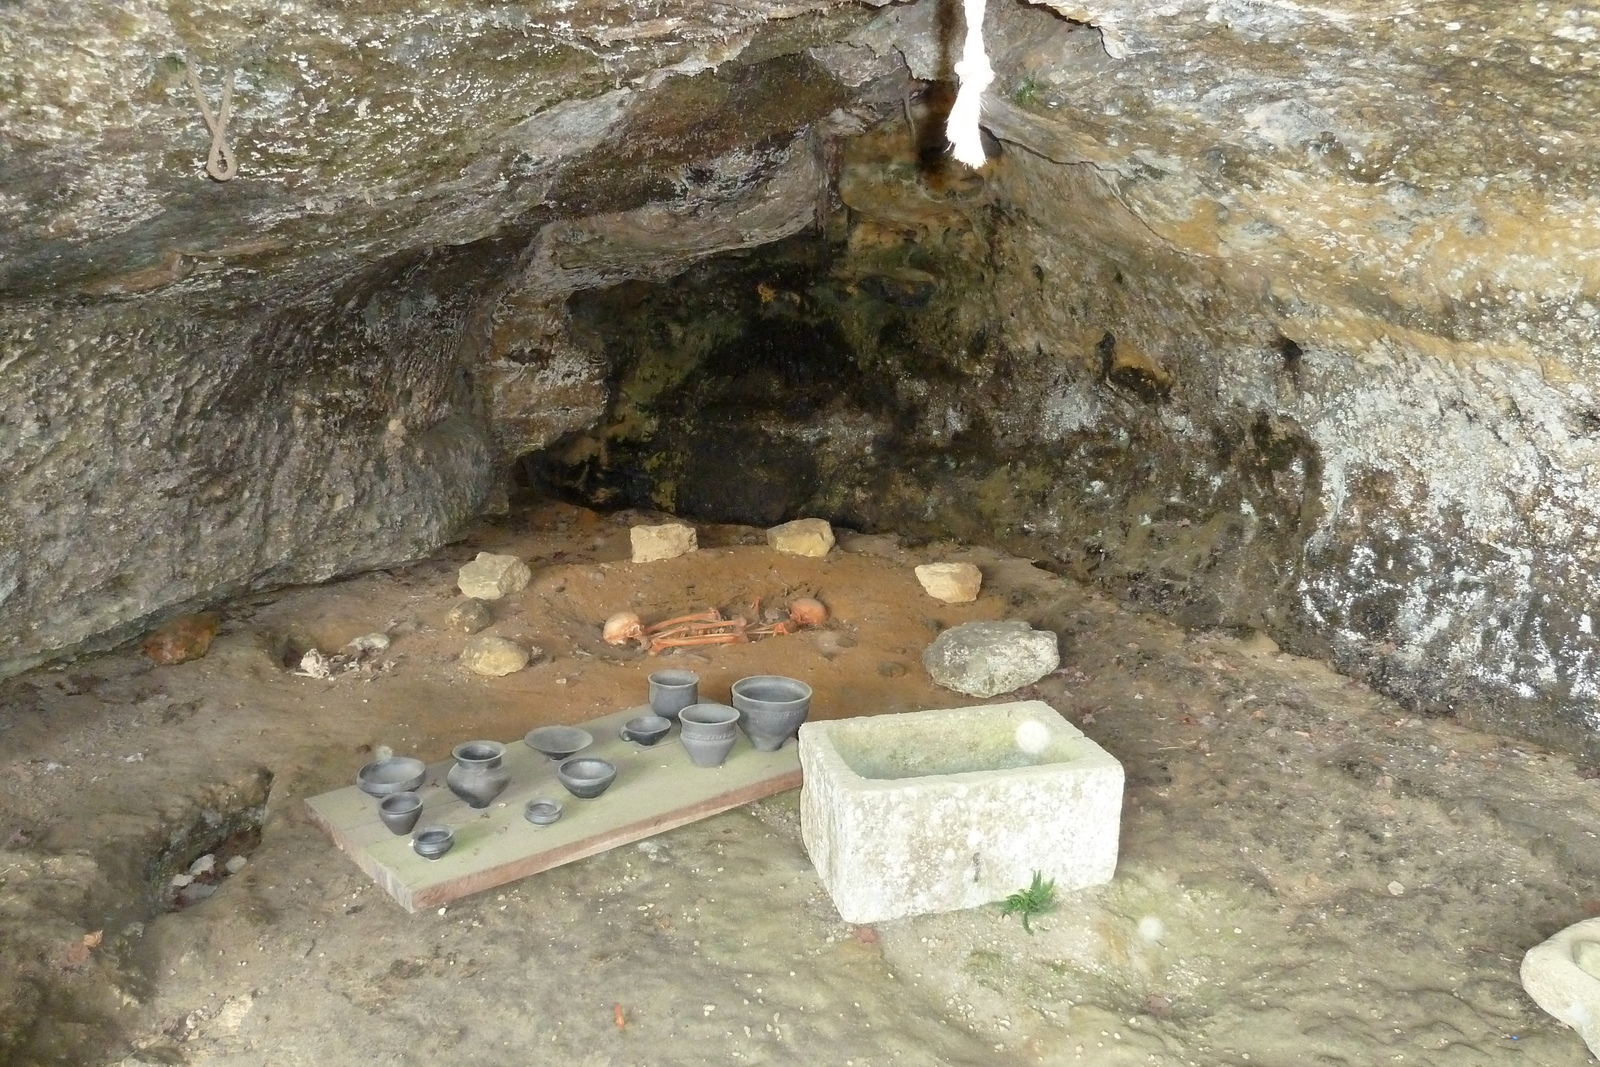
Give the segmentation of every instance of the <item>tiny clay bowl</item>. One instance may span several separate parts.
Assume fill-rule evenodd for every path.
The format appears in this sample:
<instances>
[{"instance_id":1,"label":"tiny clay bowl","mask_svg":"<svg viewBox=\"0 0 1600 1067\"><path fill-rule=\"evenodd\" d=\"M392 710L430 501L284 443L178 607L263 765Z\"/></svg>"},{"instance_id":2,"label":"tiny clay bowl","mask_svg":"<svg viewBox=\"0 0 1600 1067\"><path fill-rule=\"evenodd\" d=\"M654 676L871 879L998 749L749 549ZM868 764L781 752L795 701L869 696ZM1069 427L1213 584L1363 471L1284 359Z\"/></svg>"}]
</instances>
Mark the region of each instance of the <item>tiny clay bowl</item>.
<instances>
[{"instance_id":1,"label":"tiny clay bowl","mask_svg":"<svg viewBox=\"0 0 1600 1067\"><path fill-rule=\"evenodd\" d=\"M529 732L524 739L528 747L540 752L555 762L562 762L594 742L593 735L585 730L571 726L557 725L537 728Z\"/></svg>"},{"instance_id":2,"label":"tiny clay bowl","mask_svg":"<svg viewBox=\"0 0 1600 1067\"><path fill-rule=\"evenodd\" d=\"M450 828L440 825L430 825L418 831L412 841L412 848L421 856L430 860L436 860L449 851L454 846L454 834Z\"/></svg>"},{"instance_id":3,"label":"tiny clay bowl","mask_svg":"<svg viewBox=\"0 0 1600 1067\"><path fill-rule=\"evenodd\" d=\"M410 757L392 757L367 763L357 774L357 784L361 791L369 795L380 798L396 793L413 791L422 785L426 775L426 767L421 761Z\"/></svg>"},{"instance_id":4,"label":"tiny clay bowl","mask_svg":"<svg viewBox=\"0 0 1600 1067\"><path fill-rule=\"evenodd\" d=\"M617 768L608 761L592 757L581 757L564 761L558 768L557 775L562 784L573 796L583 799L593 799L603 794L616 778Z\"/></svg>"},{"instance_id":5,"label":"tiny clay bowl","mask_svg":"<svg viewBox=\"0 0 1600 1067\"><path fill-rule=\"evenodd\" d=\"M633 718L627 721L620 731L621 738L626 741L631 741L646 747L653 746L666 737L672 726L671 720L657 714L650 714Z\"/></svg>"},{"instance_id":6,"label":"tiny clay bowl","mask_svg":"<svg viewBox=\"0 0 1600 1067\"><path fill-rule=\"evenodd\" d=\"M524 816L527 821L536 825L548 825L554 823L562 816L562 805L553 798L545 797L539 797L529 801L525 807Z\"/></svg>"}]
</instances>

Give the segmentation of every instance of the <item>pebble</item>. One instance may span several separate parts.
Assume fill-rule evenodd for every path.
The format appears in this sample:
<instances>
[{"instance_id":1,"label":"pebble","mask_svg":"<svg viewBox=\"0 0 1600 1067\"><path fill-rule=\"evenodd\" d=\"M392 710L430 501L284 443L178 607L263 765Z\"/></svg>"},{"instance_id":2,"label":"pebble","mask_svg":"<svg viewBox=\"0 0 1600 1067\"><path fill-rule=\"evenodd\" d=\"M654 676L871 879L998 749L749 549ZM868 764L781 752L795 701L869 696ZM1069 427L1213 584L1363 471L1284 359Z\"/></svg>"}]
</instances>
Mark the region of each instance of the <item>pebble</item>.
<instances>
[{"instance_id":1,"label":"pebble","mask_svg":"<svg viewBox=\"0 0 1600 1067\"><path fill-rule=\"evenodd\" d=\"M193 876L185 873L175 874L171 879L170 884L175 887L180 888L190 885L194 880Z\"/></svg>"},{"instance_id":2,"label":"pebble","mask_svg":"<svg viewBox=\"0 0 1600 1067\"><path fill-rule=\"evenodd\" d=\"M493 677L503 676L520 671L527 666L531 658L530 650L509 639L495 636L479 635L469 639L460 657L460 663L469 670L482 675Z\"/></svg>"},{"instance_id":3,"label":"pebble","mask_svg":"<svg viewBox=\"0 0 1600 1067\"><path fill-rule=\"evenodd\" d=\"M1396 896L1402 896L1406 891L1406 887L1400 881L1391 881L1387 887L1389 894Z\"/></svg>"},{"instance_id":4,"label":"pebble","mask_svg":"<svg viewBox=\"0 0 1600 1067\"><path fill-rule=\"evenodd\" d=\"M212 872L216 865L216 857L211 854L205 854L196 859L190 866L189 874L196 876Z\"/></svg>"},{"instance_id":5,"label":"pebble","mask_svg":"<svg viewBox=\"0 0 1600 1067\"><path fill-rule=\"evenodd\" d=\"M245 868L248 862L247 858L243 856L234 856L227 861L225 865L225 870L231 875L236 874Z\"/></svg>"},{"instance_id":6,"label":"pebble","mask_svg":"<svg viewBox=\"0 0 1600 1067\"><path fill-rule=\"evenodd\" d=\"M391 645L391 639L387 634L380 632L375 632L355 637L345 647L356 652L385 650Z\"/></svg>"},{"instance_id":7,"label":"pebble","mask_svg":"<svg viewBox=\"0 0 1600 1067\"><path fill-rule=\"evenodd\" d=\"M836 540L830 524L825 520L813 518L795 520L767 529L767 541L770 546L779 552L810 557L823 557L834 547Z\"/></svg>"},{"instance_id":8,"label":"pebble","mask_svg":"<svg viewBox=\"0 0 1600 1067\"><path fill-rule=\"evenodd\" d=\"M633 563L641 563L675 558L697 550L697 533L693 527L678 522L659 525L643 525L630 527L630 537Z\"/></svg>"},{"instance_id":9,"label":"pebble","mask_svg":"<svg viewBox=\"0 0 1600 1067\"><path fill-rule=\"evenodd\" d=\"M915 568L915 575L928 595L945 603L969 603L977 600L983 580L982 571L973 564L965 562L947 562L920 565Z\"/></svg>"},{"instance_id":10,"label":"pebble","mask_svg":"<svg viewBox=\"0 0 1600 1067\"><path fill-rule=\"evenodd\" d=\"M470 635L482 631L493 623L493 613L488 603L475 597L469 597L456 604L446 616L446 623L452 628Z\"/></svg>"},{"instance_id":11,"label":"pebble","mask_svg":"<svg viewBox=\"0 0 1600 1067\"><path fill-rule=\"evenodd\" d=\"M531 579L531 569L517 556L480 552L474 560L460 568L458 575L458 585L465 596L482 600L495 600L524 589Z\"/></svg>"}]
</instances>

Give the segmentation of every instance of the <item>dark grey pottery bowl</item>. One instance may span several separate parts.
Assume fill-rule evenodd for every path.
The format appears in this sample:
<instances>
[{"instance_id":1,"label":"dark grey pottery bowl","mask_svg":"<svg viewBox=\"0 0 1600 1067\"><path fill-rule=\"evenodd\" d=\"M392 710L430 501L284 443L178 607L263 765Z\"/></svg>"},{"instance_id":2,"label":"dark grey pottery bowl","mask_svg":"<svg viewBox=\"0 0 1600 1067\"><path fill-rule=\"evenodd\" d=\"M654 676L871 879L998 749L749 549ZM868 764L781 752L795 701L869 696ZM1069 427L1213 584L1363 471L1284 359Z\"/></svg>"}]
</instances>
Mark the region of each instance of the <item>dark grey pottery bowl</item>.
<instances>
[{"instance_id":1,"label":"dark grey pottery bowl","mask_svg":"<svg viewBox=\"0 0 1600 1067\"><path fill-rule=\"evenodd\" d=\"M379 817L386 827L399 836L410 833L420 818L423 808L423 803L419 795L413 791L405 791L384 796L379 803Z\"/></svg>"},{"instance_id":2,"label":"dark grey pottery bowl","mask_svg":"<svg viewBox=\"0 0 1600 1067\"><path fill-rule=\"evenodd\" d=\"M556 773L563 786L575 797L590 799L600 796L614 782L617 772L616 767L608 761L592 757L579 757L562 762Z\"/></svg>"},{"instance_id":3,"label":"dark grey pottery bowl","mask_svg":"<svg viewBox=\"0 0 1600 1067\"><path fill-rule=\"evenodd\" d=\"M525 807L524 816L528 822L538 825L548 825L555 822L562 816L562 805L553 798L545 797L539 797L529 801Z\"/></svg>"},{"instance_id":4,"label":"dark grey pottery bowl","mask_svg":"<svg viewBox=\"0 0 1600 1067\"><path fill-rule=\"evenodd\" d=\"M413 791L422 785L426 774L426 767L420 760L409 757L390 757L368 763L361 768L357 776L357 785L364 793L379 798L395 793Z\"/></svg>"},{"instance_id":5,"label":"dark grey pottery bowl","mask_svg":"<svg viewBox=\"0 0 1600 1067\"><path fill-rule=\"evenodd\" d=\"M594 742L593 734L580 728L569 726L547 726L534 729L525 736L525 745L560 763Z\"/></svg>"},{"instance_id":6,"label":"dark grey pottery bowl","mask_svg":"<svg viewBox=\"0 0 1600 1067\"><path fill-rule=\"evenodd\" d=\"M621 730L622 740L631 741L646 747L652 746L665 738L671 728L671 720L657 714L650 714L629 719Z\"/></svg>"},{"instance_id":7,"label":"dark grey pottery bowl","mask_svg":"<svg viewBox=\"0 0 1600 1067\"><path fill-rule=\"evenodd\" d=\"M763 675L746 677L735 682L732 687L732 701L740 716L740 724L757 751L776 751L796 732L809 713L813 690L807 683L793 678Z\"/></svg>"},{"instance_id":8,"label":"dark grey pottery bowl","mask_svg":"<svg viewBox=\"0 0 1600 1067\"><path fill-rule=\"evenodd\" d=\"M412 841L412 847L420 855L429 860L439 859L454 846L454 834L450 828L440 825L431 825L423 828L416 833Z\"/></svg>"}]
</instances>

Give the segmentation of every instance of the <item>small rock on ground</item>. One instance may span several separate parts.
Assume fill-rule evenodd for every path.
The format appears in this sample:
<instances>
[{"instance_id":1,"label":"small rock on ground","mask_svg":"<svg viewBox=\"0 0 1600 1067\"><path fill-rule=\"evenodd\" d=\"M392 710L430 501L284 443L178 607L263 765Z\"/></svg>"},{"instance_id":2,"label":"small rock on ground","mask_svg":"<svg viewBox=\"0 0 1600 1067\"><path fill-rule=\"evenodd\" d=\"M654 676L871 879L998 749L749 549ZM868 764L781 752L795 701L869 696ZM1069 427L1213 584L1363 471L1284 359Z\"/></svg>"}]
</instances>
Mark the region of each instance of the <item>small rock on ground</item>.
<instances>
[{"instance_id":1,"label":"small rock on ground","mask_svg":"<svg viewBox=\"0 0 1600 1067\"><path fill-rule=\"evenodd\" d=\"M483 600L495 600L524 589L531 579L531 569L516 556L480 552L474 560L460 568L458 575L458 585L464 595Z\"/></svg>"},{"instance_id":2,"label":"small rock on ground","mask_svg":"<svg viewBox=\"0 0 1600 1067\"><path fill-rule=\"evenodd\" d=\"M984 698L1000 695L1040 680L1059 666L1058 637L1052 632L1034 630L1026 621L1003 620L966 623L946 630L922 653L924 666L937 684L964 694Z\"/></svg>"},{"instance_id":3,"label":"small rock on ground","mask_svg":"<svg viewBox=\"0 0 1600 1067\"><path fill-rule=\"evenodd\" d=\"M915 568L916 576L928 595L946 603L969 603L977 600L984 576L976 565L965 562L945 562L920 565Z\"/></svg>"},{"instance_id":4,"label":"small rock on ground","mask_svg":"<svg viewBox=\"0 0 1600 1067\"><path fill-rule=\"evenodd\" d=\"M149 634L141 646L146 656L159 665L173 665L204 657L219 630L220 620L216 615L204 613L179 617L165 624Z\"/></svg>"},{"instance_id":5,"label":"small rock on ground","mask_svg":"<svg viewBox=\"0 0 1600 1067\"><path fill-rule=\"evenodd\" d=\"M469 639L460 657L461 665L478 674L494 677L508 675L524 669L532 659L530 651L514 641L501 637L481 635Z\"/></svg>"},{"instance_id":6,"label":"small rock on ground","mask_svg":"<svg viewBox=\"0 0 1600 1067\"><path fill-rule=\"evenodd\" d=\"M835 545L835 536L829 523L821 519L810 518L795 520L767 529L768 544L777 551L808 557L824 557Z\"/></svg>"},{"instance_id":7,"label":"small rock on ground","mask_svg":"<svg viewBox=\"0 0 1600 1067\"><path fill-rule=\"evenodd\" d=\"M452 628L470 635L478 633L493 623L492 610L485 601L474 597L469 597L456 604L447 615L446 622Z\"/></svg>"},{"instance_id":8,"label":"small rock on ground","mask_svg":"<svg viewBox=\"0 0 1600 1067\"><path fill-rule=\"evenodd\" d=\"M630 529L632 552L632 562L638 563L669 559L684 555L697 549L697 534L694 528L685 524L671 523L655 526L635 526Z\"/></svg>"}]
</instances>

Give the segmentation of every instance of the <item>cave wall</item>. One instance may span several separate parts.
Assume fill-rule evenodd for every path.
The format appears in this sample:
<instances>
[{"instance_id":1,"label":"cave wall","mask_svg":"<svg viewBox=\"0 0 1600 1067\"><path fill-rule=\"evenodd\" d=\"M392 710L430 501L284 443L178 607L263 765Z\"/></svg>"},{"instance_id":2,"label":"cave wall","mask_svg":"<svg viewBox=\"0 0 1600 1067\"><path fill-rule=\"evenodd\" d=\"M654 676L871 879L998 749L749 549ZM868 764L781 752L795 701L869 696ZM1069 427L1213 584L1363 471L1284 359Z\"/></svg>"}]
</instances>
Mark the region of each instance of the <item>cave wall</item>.
<instances>
[{"instance_id":1,"label":"cave wall","mask_svg":"<svg viewBox=\"0 0 1600 1067\"><path fill-rule=\"evenodd\" d=\"M1336 11L1263 4L1143 11L1124 5L1083 5L1069 22L1014 7L992 12L987 30L1001 78L984 111L1005 152L979 179L949 172L892 122L851 145L839 181L842 209L830 241L690 272L675 290L613 293L578 311L598 325L632 312L653 325L608 330L617 390L604 429L533 463L535 475L605 499L764 522L812 512L852 525L1004 543L1097 581L1191 625L1249 625L1377 684L1410 706L1593 752L1600 734L1592 611L1596 586L1595 293L1591 162L1576 148L1596 105L1592 15L1516 4L1493 12L1450 7L1423 16L1352 3ZM919 78L947 74L950 55L926 47L939 11L927 3L891 8L855 38L905 55ZM1493 48L1464 48L1463 24L1488 38Z\"/></svg>"},{"instance_id":2,"label":"cave wall","mask_svg":"<svg viewBox=\"0 0 1600 1067\"><path fill-rule=\"evenodd\" d=\"M66 12L46 0L0 4L0 525L0 676L134 636L168 616L260 587L319 580L417 557L456 536L496 498L511 458L594 421L604 405L605 366L568 327L563 297L576 288L670 274L703 255L779 239L811 223L828 178L827 145L899 97L904 65L835 39L864 22L868 11L829 3L677 4L671 12L583 2L561 10L446 0L426 7L335 3L102 3ZM228 135L239 172L224 184L204 174L208 137L186 75L192 69L217 109L224 78L235 79Z\"/></svg>"}]
</instances>

